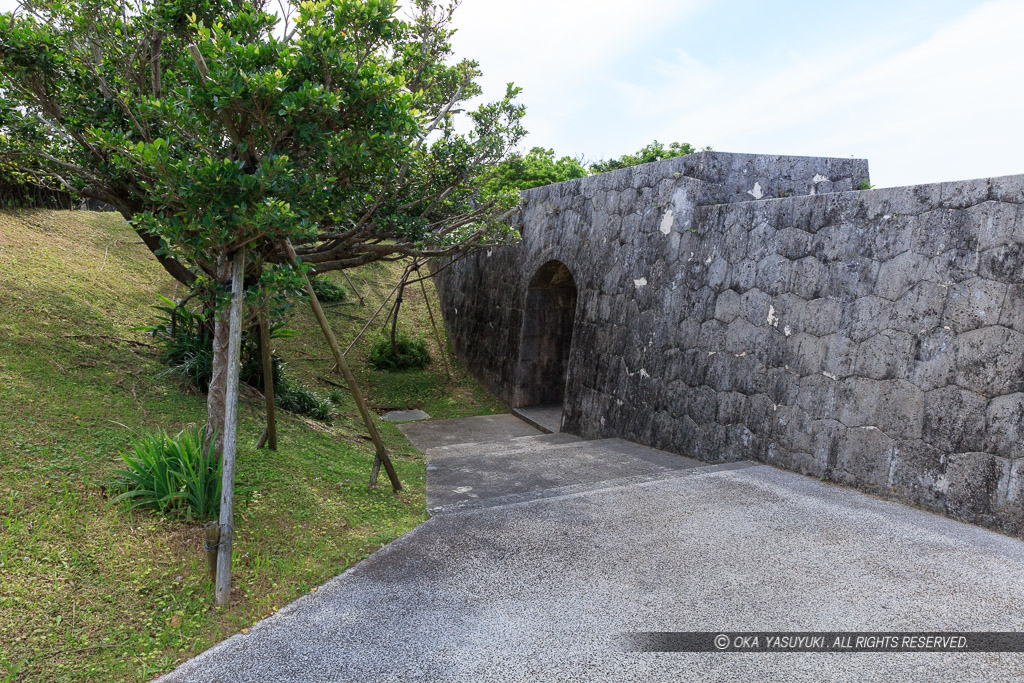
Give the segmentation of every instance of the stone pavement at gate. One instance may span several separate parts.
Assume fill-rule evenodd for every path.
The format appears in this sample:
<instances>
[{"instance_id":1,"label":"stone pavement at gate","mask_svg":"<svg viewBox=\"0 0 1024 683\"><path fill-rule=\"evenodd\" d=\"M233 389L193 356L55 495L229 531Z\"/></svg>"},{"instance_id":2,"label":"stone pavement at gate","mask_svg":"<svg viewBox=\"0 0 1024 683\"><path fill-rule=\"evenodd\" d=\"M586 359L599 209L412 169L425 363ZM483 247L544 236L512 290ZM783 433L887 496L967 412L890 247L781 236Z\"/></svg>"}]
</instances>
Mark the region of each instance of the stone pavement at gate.
<instances>
[{"instance_id":1,"label":"stone pavement at gate","mask_svg":"<svg viewBox=\"0 0 1024 683\"><path fill-rule=\"evenodd\" d=\"M710 466L618 440L587 442L562 434L545 435L508 415L402 425L410 440L428 453L428 502L434 517L310 595L184 664L165 681L504 680L801 680L1024 680L1024 654L792 653L788 654L624 653L620 634L633 631L1024 631L1024 542L770 467L748 463Z\"/></svg>"},{"instance_id":2,"label":"stone pavement at gate","mask_svg":"<svg viewBox=\"0 0 1024 683\"><path fill-rule=\"evenodd\" d=\"M521 407L513 410L513 414L523 420L545 433L556 433L561 431L563 409L563 405L552 405L548 406Z\"/></svg>"}]
</instances>

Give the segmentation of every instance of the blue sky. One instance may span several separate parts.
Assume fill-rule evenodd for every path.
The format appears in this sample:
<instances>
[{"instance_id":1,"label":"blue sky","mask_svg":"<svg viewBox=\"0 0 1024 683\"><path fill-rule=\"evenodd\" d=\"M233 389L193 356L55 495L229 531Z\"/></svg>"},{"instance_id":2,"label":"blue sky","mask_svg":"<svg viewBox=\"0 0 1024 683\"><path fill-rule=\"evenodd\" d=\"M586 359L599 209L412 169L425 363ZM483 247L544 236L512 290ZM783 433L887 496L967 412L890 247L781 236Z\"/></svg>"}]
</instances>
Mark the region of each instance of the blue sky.
<instances>
[{"instance_id":1,"label":"blue sky","mask_svg":"<svg viewBox=\"0 0 1024 683\"><path fill-rule=\"evenodd\" d=\"M881 187L1024 172L1024 0L963 1L861 0L855 3L680 0L518 0L514 4L492 0L466 0L456 13L456 52L481 62L487 94L496 97L508 80L523 86L530 136L525 146L539 145L591 160L631 152L653 139L688 142L722 151L864 157L870 159L873 181Z\"/></svg>"}]
</instances>

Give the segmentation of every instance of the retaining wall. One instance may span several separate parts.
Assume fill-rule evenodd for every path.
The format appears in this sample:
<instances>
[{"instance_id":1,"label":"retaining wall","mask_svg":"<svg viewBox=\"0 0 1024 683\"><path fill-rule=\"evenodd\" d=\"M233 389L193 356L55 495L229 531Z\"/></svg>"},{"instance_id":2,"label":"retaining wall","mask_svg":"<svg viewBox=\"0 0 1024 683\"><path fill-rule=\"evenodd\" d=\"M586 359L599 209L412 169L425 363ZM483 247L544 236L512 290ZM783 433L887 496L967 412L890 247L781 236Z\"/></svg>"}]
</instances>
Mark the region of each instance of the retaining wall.
<instances>
[{"instance_id":1,"label":"retaining wall","mask_svg":"<svg viewBox=\"0 0 1024 683\"><path fill-rule=\"evenodd\" d=\"M530 281L552 259L566 265L578 290L564 398L564 430L589 438L621 437L711 462L753 459L912 502L923 507L1019 534L1024 525L1024 176L865 191L855 191L867 178L867 161L701 153L524 192L520 245L477 252L443 271L438 280L446 326L463 364L502 399L514 406L521 397L520 340L540 335L536 313L524 314Z\"/></svg>"}]
</instances>

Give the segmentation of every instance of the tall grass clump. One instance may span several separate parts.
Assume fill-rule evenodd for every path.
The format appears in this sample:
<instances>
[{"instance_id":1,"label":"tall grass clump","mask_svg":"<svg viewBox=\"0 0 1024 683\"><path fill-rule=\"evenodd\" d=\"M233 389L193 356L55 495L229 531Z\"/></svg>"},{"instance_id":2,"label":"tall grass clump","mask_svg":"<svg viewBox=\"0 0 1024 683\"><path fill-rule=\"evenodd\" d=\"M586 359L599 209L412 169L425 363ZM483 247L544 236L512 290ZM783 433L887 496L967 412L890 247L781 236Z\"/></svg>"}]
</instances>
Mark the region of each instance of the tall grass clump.
<instances>
[{"instance_id":1,"label":"tall grass clump","mask_svg":"<svg viewBox=\"0 0 1024 683\"><path fill-rule=\"evenodd\" d=\"M194 426L186 428L173 437L164 432L149 434L133 440L131 452L120 452L127 469L116 471L113 489L121 492L112 499L110 503L127 502L131 508L148 508L197 520L214 519L219 513L222 467L215 453L213 439L208 447L205 443L205 427Z\"/></svg>"}]
</instances>

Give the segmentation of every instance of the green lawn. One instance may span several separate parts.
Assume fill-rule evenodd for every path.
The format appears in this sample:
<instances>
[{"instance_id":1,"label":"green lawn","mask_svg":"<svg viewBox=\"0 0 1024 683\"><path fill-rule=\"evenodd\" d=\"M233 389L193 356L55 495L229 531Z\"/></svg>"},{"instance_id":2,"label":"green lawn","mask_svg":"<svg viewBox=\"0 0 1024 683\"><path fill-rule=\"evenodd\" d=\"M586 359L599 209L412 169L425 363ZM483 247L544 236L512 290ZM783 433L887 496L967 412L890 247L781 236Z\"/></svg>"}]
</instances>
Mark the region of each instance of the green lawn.
<instances>
[{"instance_id":1,"label":"green lawn","mask_svg":"<svg viewBox=\"0 0 1024 683\"><path fill-rule=\"evenodd\" d=\"M113 213L31 211L0 214L0 680L147 680L278 609L424 521L424 459L391 424L381 427L406 490L393 495L384 476L377 491L366 490L373 452L346 392L331 426L279 411L280 450L254 450L263 425L262 400L250 394L242 402L238 483L252 490L237 503L233 602L228 608L212 609L212 587L206 578L201 524L110 505L104 487L133 436L155 428L173 431L204 420L204 397L185 393L165 377L146 336L132 327L150 322L157 295L181 295L131 230ZM388 375L365 367L369 336L348 356L374 410L420 407L438 418L498 412L503 407L456 366L449 381L431 335L432 365L425 371ZM289 324L303 335L277 343L292 379L325 394L333 387L323 380L331 365L329 351L306 307ZM328 307L328 316L345 346L390 291L402 267L380 265L353 272L353 282L367 300ZM408 331L433 335L419 286L407 293L401 320Z\"/></svg>"}]
</instances>

